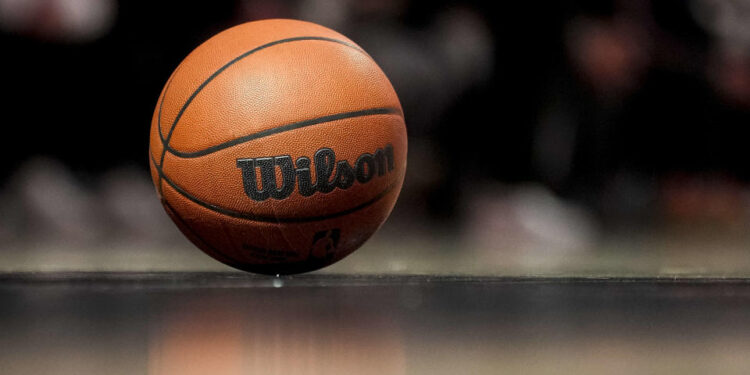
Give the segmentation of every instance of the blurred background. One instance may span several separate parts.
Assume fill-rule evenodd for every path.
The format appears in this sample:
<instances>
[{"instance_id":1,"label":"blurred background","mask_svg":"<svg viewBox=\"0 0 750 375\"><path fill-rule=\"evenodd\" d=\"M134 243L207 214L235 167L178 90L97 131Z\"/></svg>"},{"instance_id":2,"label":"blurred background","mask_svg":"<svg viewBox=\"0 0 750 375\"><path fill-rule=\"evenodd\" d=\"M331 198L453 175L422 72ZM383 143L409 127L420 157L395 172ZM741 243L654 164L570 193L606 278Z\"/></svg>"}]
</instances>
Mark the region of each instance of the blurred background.
<instances>
[{"instance_id":1,"label":"blurred background","mask_svg":"<svg viewBox=\"0 0 750 375\"><path fill-rule=\"evenodd\" d=\"M124 0L0 0L2 119L6 129L0 158L0 374L302 374L457 374L638 374L747 374L750 342L742 327L750 322L750 296L747 279L681 281L680 277L750 277L750 170L746 126L750 126L750 0L560 0L556 1L404 0L214 0L209 2ZM156 100L170 73L195 46L224 29L246 21L282 17L314 21L344 33L370 53L390 78L402 102L409 134L409 166L404 188L392 216L367 244L345 259L310 276L255 278L233 273L8 273L16 271L232 271L195 247L182 236L161 207L148 174L148 133ZM474 276L561 276L581 279L483 278ZM630 276L660 277L634 281Z\"/></svg>"},{"instance_id":2,"label":"blurred background","mask_svg":"<svg viewBox=\"0 0 750 375\"><path fill-rule=\"evenodd\" d=\"M750 276L750 172L746 126L750 125L750 0L603 0L498 2L433 0L244 0L208 2L87 0L0 0L0 29L5 144L0 151L0 271L103 270L230 270L193 247L178 231L161 208L148 175L147 142L151 116L160 91L170 73L193 48L216 33L235 24L265 18L296 18L319 23L344 33L368 51L388 75L402 100L409 134L409 166L402 194L389 222L363 248L323 272L436 274L613 276L646 275Z\"/></svg>"}]
</instances>

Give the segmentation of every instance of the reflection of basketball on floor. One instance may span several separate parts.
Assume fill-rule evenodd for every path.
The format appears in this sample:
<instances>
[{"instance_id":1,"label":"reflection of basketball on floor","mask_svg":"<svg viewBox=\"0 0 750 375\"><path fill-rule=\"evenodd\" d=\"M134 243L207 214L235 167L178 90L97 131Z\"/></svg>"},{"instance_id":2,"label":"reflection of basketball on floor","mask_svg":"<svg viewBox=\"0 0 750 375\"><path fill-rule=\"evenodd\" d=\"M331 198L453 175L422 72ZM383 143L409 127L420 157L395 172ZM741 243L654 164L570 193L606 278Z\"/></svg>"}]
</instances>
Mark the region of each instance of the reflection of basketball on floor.
<instances>
[{"instance_id":1,"label":"reflection of basketball on floor","mask_svg":"<svg viewBox=\"0 0 750 375\"><path fill-rule=\"evenodd\" d=\"M220 374L224 375L255 374L312 374L349 375L388 374L397 375L406 373L406 353L402 330L381 312L367 311L363 308L348 309L336 304L319 309L307 303L269 303L263 298L259 306L255 301L246 305L224 300L221 293L201 298L199 304L180 303L165 312L164 319L152 322L148 350L148 374L157 375Z\"/></svg>"},{"instance_id":2,"label":"reflection of basketball on floor","mask_svg":"<svg viewBox=\"0 0 750 375\"><path fill-rule=\"evenodd\" d=\"M158 101L152 121L150 155L153 180L167 212L186 236L212 257L240 269L267 274L304 272L326 266L348 255L367 240L387 218L396 201L405 173L407 144L401 105L390 83L373 59L350 39L322 26L294 20L266 20L239 25L216 35L191 52L170 77Z\"/></svg>"}]
</instances>

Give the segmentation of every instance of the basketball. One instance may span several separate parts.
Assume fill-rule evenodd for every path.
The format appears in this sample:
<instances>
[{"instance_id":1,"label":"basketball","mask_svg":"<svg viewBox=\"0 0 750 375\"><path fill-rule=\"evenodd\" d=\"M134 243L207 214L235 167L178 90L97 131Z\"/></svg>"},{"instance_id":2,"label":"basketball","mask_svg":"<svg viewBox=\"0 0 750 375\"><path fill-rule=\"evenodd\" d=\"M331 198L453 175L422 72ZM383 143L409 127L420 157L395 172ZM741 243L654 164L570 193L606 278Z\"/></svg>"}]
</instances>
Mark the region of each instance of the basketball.
<instances>
[{"instance_id":1,"label":"basketball","mask_svg":"<svg viewBox=\"0 0 750 375\"><path fill-rule=\"evenodd\" d=\"M317 24L294 20L275 19L251 22L232 27L208 39L185 58L168 79L157 102L151 125L149 155L152 179L165 210L186 237L204 252L221 262L242 270L265 274L290 274L310 271L330 265L356 250L377 231L392 211L402 186L406 166L407 136L401 104L386 75L363 49L341 34Z\"/></svg>"}]
</instances>

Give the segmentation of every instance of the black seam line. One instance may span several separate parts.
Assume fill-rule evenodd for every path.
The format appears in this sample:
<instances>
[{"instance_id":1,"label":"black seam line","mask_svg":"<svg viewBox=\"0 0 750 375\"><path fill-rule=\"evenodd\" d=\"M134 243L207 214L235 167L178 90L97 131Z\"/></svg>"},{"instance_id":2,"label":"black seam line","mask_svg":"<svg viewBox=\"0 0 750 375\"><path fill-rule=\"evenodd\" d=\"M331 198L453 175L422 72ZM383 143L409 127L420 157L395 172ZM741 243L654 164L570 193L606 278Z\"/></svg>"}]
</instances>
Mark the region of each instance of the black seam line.
<instances>
[{"instance_id":1,"label":"black seam line","mask_svg":"<svg viewBox=\"0 0 750 375\"><path fill-rule=\"evenodd\" d=\"M178 66L168 80L164 89L163 95L161 97L159 104L157 123L158 127L158 134L163 145L166 140L163 134L161 126L162 114L162 110L163 104L168 92L169 88L181 65Z\"/></svg>"},{"instance_id":2,"label":"black seam line","mask_svg":"<svg viewBox=\"0 0 750 375\"><path fill-rule=\"evenodd\" d=\"M311 126L344 119L377 115L395 114L400 115L401 113L398 108L377 108L334 114L297 122L280 126L237 138L202 150L187 152L177 150L168 145L166 146L169 153L180 158L194 158L203 156L237 145L272 135Z\"/></svg>"},{"instance_id":3,"label":"black seam line","mask_svg":"<svg viewBox=\"0 0 750 375\"><path fill-rule=\"evenodd\" d=\"M178 66L168 80L160 99L159 105L157 121L158 133L160 140L162 144L162 149L165 145L165 139L162 132L161 124L162 114L162 110L163 104L169 88L181 65ZM163 187L162 180L161 176L159 176L157 189L158 188L159 195L163 195ZM148 153L151 153L150 149ZM156 168L155 161L154 163Z\"/></svg>"},{"instance_id":4,"label":"black seam line","mask_svg":"<svg viewBox=\"0 0 750 375\"><path fill-rule=\"evenodd\" d=\"M177 221L179 221L186 230L200 241L207 248L211 251L211 256L226 264L234 266L234 261L217 250L212 246L201 236L197 232L194 228L187 223L177 211L166 199L162 199L162 202L167 209L172 212Z\"/></svg>"},{"instance_id":5,"label":"black seam line","mask_svg":"<svg viewBox=\"0 0 750 375\"><path fill-rule=\"evenodd\" d=\"M197 239L203 246L196 245L213 258L225 264L238 269L256 273L271 275L280 274L289 274L310 271L324 267L325 263L316 264L306 260L294 262L276 263L258 264L244 263L236 260L226 255L222 252L218 250L205 239L189 224L184 219L174 207L167 201L162 198L162 203L174 216L182 225L184 229ZM261 247L254 246L257 249L269 250Z\"/></svg>"},{"instance_id":6,"label":"black seam line","mask_svg":"<svg viewBox=\"0 0 750 375\"><path fill-rule=\"evenodd\" d=\"M204 202L193 196L177 185L163 173L161 167L157 166L156 168L162 180L166 182L179 194L193 202L205 208L232 217L260 222L281 223L292 223L320 221L347 215L367 207L375 203L384 197L395 188L396 182L392 183L370 200L351 208L341 211L326 215L306 217L275 217L249 214L232 210ZM151 154L152 161L156 162Z\"/></svg>"},{"instance_id":7,"label":"black seam line","mask_svg":"<svg viewBox=\"0 0 750 375\"><path fill-rule=\"evenodd\" d=\"M162 198L162 203L174 216L182 225L184 229L197 239L204 247L198 246L202 250L215 259L225 264L235 268L251 272L264 274L293 273L298 269L311 270L320 268L324 265L317 267L309 262L305 261L279 263L257 264L243 263L228 256L214 247L205 239L189 224L184 219L176 209L166 200ZM253 245L256 248L268 251L269 249Z\"/></svg>"},{"instance_id":8,"label":"black seam line","mask_svg":"<svg viewBox=\"0 0 750 375\"><path fill-rule=\"evenodd\" d=\"M298 41L315 40L333 42L353 48L364 53L360 48L348 42L326 37L310 36L303 36L277 40L257 47L246 52L231 60L221 67L205 80L191 95L183 105L172 124L165 140L160 160L159 165L163 163L166 152L166 147L169 143L178 122L187 108L198 94L215 78L229 67L252 54L261 50L280 44Z\"/></svg>"}]
</instances>

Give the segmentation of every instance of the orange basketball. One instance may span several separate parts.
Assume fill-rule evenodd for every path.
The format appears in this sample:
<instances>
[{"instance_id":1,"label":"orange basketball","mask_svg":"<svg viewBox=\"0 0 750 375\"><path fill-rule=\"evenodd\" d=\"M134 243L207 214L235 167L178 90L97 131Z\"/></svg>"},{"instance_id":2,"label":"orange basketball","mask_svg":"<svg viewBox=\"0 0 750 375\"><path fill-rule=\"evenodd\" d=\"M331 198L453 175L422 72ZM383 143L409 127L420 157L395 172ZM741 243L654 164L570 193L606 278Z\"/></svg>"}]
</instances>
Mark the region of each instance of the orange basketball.
<instances>
[{"instance_id":1,"label":"orange basketball","mask_svg":"<svg viewBox=\"0 0 750 375\"><path fill-rule=\"evenodd\" d=\"M362 245L389 216L401 188L406 167L407 139L401 106L392 85L373 59L355 43L336 32L316 24L293 20L265 20L242 24L219 33L192 51L177 67L163 89L153 115L150 137L150 162L153 181L168 215L195 245L219 261L242 270L267 274L285 274L311 271L336 262Z\"/></svg>"}]
</instances>

